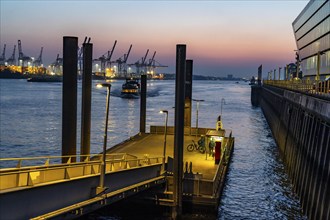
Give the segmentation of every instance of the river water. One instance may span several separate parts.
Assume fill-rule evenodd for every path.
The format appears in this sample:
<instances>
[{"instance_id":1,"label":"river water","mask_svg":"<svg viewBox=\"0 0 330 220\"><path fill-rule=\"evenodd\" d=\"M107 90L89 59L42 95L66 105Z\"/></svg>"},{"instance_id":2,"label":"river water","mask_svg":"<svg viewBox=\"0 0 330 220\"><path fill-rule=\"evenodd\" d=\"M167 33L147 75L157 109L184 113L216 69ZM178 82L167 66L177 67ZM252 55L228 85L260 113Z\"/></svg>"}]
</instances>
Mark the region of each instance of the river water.
<instances>
[{"instance_id":1,"label":"river water","mask_svg":"<svg viewBox=\"0 0 330 220\"><path fill-rule=\"evenodd\" d=\"M224 128L232 130L235 137L235 147L220 205L217 219L308 219L302 213L299 201L288 178L282 161L270 130L260 108L253 107L250 102L250 86L243 82L223 81L193 81L193 98L206 100L200 103L198 123L200 127L215 127L217 117L221 110L221 99L225 98L225 103L222 108L222 119ZM28 157L54 155L61 155L61 141L62 83L32 83L19 79L0 79L0 150L1 158L16 157ZM120 99L120 89L123 81L112 81L109 118L108 146L112 146L138 133L139 129L140 99ZM169 119L168 124L174 126L174 107L175 81L147 81L147 132L150 125L164 125L164 115L158 114L160 110L165 109L169 111ZM105 112L106 90L93 87L92 94L91 153L99 153L102 149ZM78 82L78 102L77 145L80 146L80 134L81 82ZM196 116L196 103L193 103L192 114L192 125L195 126ZM115 216L101 217L107 219L126 219L117 214ZM0 164L1 167L10 166L14 164ZM94 86L98 81L93 81Z\"/></svg>"}]
</instances>

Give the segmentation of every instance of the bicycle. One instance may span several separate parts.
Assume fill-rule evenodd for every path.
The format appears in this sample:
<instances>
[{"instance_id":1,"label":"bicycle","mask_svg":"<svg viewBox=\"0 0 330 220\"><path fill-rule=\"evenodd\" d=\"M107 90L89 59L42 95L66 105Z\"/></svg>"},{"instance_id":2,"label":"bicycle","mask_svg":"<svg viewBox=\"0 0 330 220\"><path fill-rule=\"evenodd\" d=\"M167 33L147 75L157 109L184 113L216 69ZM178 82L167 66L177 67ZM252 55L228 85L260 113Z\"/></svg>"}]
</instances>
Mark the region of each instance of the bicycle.
<instances>
[{"instance_id":1,"label":"bicycle","mask_svg":"<svg viewBox=\"0 0 330 220\"><path fill-rule=\"evenodd\" d=\"M200 140L199 142L198 140L198 145L196 144L194 140L192 140L192 143L187 146L187 150L188 152L192 152L192 151L196 150L203 154L205 153L205 147Z\"/></svg>"}]
</instances>

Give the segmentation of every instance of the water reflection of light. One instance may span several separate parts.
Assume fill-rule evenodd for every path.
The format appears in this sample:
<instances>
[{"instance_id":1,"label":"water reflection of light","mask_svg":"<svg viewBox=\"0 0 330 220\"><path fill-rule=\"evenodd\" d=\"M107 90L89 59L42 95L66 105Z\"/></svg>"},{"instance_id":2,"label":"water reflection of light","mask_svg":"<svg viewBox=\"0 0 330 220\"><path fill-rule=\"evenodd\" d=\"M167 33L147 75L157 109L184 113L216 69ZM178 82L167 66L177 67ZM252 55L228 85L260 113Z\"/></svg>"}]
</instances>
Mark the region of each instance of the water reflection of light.
<instances>
[{"instance_id":1,"label":"water reflection of light","mask_svg":"<svg viewBox=\"0 0 330 220\"><path fill-rule=\"evenodd\" d=\"M250 86L243 84L234 84L229 82L209 81L193 81L193 97L199 99L206 99L199 113L199 120L201 127L215 128L216 120L220 112L220 100L224 97L227 103L224 107L222 120L225 128L232 129L235 137L235 148L230 166L225 188L223 193L219 212L223 219L234 219L238 217L249 219L266 219L270 216L276 216L283 220L288 216L294 216L298 219L305 219L300 212L299 203L292 194L292 188L286 176L274 141L265 119L260 108L252 108L250 101ZM60 84L52 84L32 85L20 80L13 80L1 84L1 113L0 128L6 128L1 130L1 140L0 151L2 157L15 157L53 155L61 155L61 103L62 93ZM139 123L140 100L128 100L115 96L111 96L109 115L108 146L110 147L125 140L129 137L138 133ZM174 126L174 101L175 81L154 81L148 88L147 93L155 91L150 87L156 87L160 92L147 98L146 130L149 131L149 125L163 125L164 118L158 113L160 109L169 109L168 126ZM105 105L104 101L106 93L95 89L92 96L92 102L91 153L101 153L103 138ZM123 80L117 80L112 83L114 90L120 91ZM80 120L80 111L78 106L78 124ZM195 114L192 114L192 121L195 122ZM195 112L196 104L191 111ZM81 81L78 84L81 89ZM25 96L21 95L23 90Z\"/></svg>"},{"instance_id":2,"label":"water reflection of light","mask_svg":"<svg viewBox=\"0 0 330 220\"><path fill-rule=\"evenodd\" d=\"M135 114L134 116L135 109L139 107L140 106L136 105L136 100L130 100L132 99L128 100L128 107L127 124L127 131L129 135L132 134L132 133L134 129L134 124Z\"/></svg>"}]
</instances>

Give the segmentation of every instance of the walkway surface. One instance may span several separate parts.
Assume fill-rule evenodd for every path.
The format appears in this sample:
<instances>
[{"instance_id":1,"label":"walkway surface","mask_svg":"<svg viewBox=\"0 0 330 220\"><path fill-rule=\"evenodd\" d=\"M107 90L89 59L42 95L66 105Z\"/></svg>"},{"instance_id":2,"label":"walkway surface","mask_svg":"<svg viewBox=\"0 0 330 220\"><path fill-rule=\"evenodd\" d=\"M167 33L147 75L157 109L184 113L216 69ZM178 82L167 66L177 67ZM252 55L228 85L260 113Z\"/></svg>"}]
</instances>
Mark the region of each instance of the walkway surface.
<instances>
[{"instance_id":1,"label":"walkway surface","mask_svg":"<svg viewBox=\"0 0 330 220\"><path fill-rule=\"evenodd\" d=\"M147 154L149 158L150 157L158 157L163 155L164 141L164 134L142 134L141 136L137 136L133 137L130 141L117 145L110 149L108 149L107 153L125 153L130 154L136 156L140 158ZM213 157L208 157L210 155L202 154L198 151L189 152L186 150L187 146L194 140L197 143L200 137L190 136L186 135L184 138L184 146L183 163L188 162L188 164L192 161L192 171L195 173L199 173L203 175L203 179L207 179L212 180L216 172L218 166L215 163ZM168 134L166 140L166 159L168 156L173 158L174 146L174 135Z\"/></svg>"}]
</instances>

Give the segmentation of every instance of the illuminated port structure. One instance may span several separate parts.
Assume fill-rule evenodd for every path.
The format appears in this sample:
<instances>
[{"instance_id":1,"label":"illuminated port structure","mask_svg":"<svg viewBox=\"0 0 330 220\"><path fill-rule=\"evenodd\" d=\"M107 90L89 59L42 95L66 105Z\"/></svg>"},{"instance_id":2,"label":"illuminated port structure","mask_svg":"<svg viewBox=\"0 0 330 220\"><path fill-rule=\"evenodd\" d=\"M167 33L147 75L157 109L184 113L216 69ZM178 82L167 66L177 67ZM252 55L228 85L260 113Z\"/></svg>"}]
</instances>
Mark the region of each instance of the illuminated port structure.
<instances>
[{"instance_id":1,"label":"illuminated port structure","mask_svg":"<svg viewBox=\"0 0 330 220\"><path fill-rule=\"evenodd\" d=\"M156 68L167 67L167 66L161 64L155 60L156 50L152 56L149 60L147 59L149 48L145 55L140 59L134 63L128 63L128 59L132 48L132 44L126 53L117 59L111 61L116 45L117 41L115 41L113 47L105 53L98 58L93 60L93 75L97 77L111 78L120 77L118 78L136 77L140 77L140 75L148 75L148 78L162 78L163 74L156 74Z\"/></svg>"},{"instance_id":2,"label":"illuminated port structure","mask_svg":"<svg viewBox=\"0 0 330 220\"><path fill-rule=\"evenodd\" d=\"M13 53L12 54L10 58L6 59L5 57L5 53L6 45L4 45L3 52L0 59L0 69L1 71L5 70L9 70L9 71L14 73L29 74L44 74L48 71L44 68L42 59L43 47L41 47L41 50L39 55L36 60L34 57L32 57L28 56L23 53L22 47L21 40L18 40L18 58L16 61L16 45L14 45Z\"/></svg>"},{"instance_id":3,"label":"illuminated port structure","mask_svg":"<svg viewBox=\"0 0 330 220\"><path fill-rule=\"evenodd\" d=\"M323 80L326 76L330 74L330 0L311 0L294 21L292 24L298 50L295 58L300 61L300 70L302 71L304 79L319 80Z\"/></svg>"},{"instance_id":4,"label":"illuminated port structure","mask_svg":"<svg viewBox=\"0 0 330 220\"><path fill-rule=\"evenodd\" d=\"M147 59L149 48L144 57L132 64L128 63L128 59L132 48L132 44L126 53L122 56L116 59L112 60L113 55L117 42L116 40L112 48L98 58L94 59L92 67L93 76L100 79L111 78L141 77L139 75L146 75L150 78L163 78L163 74L157 74L155 69L167 66L161 64L155 60L156 50L150 59ZM21 40L18 40L18 58L15 57L16 51L16 45L14 45L14 49L10 58L6 60L5 55L6 45L4 44L2 52L0 56L0 71L6 70L12 73L18 73L22 75L44 74L61 76L63 71L63 58L60 58L58 53L54 62L44 67L42 59L43 47L41 47L40 55L36 59L25 54L22 48ZM78 54L78 74L81 75L83 64L82 60L83 56L83 51L79 47Z\"/></svg>"}]
</instances>

